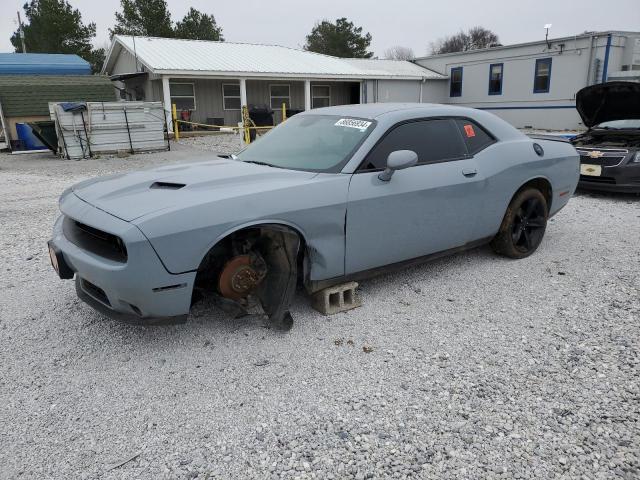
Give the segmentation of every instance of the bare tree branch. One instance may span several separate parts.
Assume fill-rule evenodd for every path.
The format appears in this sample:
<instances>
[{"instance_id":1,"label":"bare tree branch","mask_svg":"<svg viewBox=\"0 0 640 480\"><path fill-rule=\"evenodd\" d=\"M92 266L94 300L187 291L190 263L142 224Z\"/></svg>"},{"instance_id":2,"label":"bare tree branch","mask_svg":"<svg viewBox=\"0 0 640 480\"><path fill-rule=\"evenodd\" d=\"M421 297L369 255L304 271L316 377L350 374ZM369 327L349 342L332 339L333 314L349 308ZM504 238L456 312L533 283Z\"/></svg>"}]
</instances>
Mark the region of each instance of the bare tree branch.
<instances>
[{"instance_id":1,"label":"bare tree branch","mask_svg":"<svg viewBox=\"0 0 640 480\"><path fill-rule=\"evenodd\" d=\"M408 47L398 46L394 46L384 51L384 57L387 59L400 60L404 60L411 61L415 59L415 55L412 49Z\"/></svg>"},{"instance_id":2,"label":"bare tree branch","mask_svg":"<svg viewBox=\"0 0 640 480\"><path fill-rule=\"evenodd\" d=\"M494 47L500 45L498 36L493 32L480 26L477 26L470 29L466 32L462 31L456 34L442 38L430 44L430 48L431 54L439 54L466 51Z\"/></svg>"}]
</instances>

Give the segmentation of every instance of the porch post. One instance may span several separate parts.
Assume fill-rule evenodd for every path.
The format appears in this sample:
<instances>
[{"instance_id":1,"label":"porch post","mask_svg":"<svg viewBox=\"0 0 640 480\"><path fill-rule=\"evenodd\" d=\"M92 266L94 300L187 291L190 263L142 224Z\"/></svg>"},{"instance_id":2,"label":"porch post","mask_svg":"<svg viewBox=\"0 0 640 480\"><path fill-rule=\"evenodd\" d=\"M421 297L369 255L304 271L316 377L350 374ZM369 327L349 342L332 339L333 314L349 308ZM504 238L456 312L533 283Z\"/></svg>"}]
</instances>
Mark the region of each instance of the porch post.
<instances>
[{"instance_id":1,"label":"porch post","mask_svg":"<svg viewBox=\"0 0 640 480\"><path fill-rule=\"evenodd\" d=\"M240 82L240 88L241 106L247 106L247 96L246 83L246 79L241 77Z\"/></svg>"},{"instance_id":2,"label":"porch post","mask_svg":"<svg viewBox=\"0 0 640 480\"><path fill-rule=\"evenodd\" d=\"M173 127L172 114L171 116L172 109L170 92L169 77L162 75L162 87L165 116L167 120L168 131L173 133Z\"/></svg>"},{"instance_id":3,"label":"porch post","mask_svg":"<svg viewBox=\"0 0 640 480\"><path fill-rule=\"evenodd\" d=\"M305 111L311 110L311 89L310 80L306 79L308 80L305 80Z\"/></svg>"}]
</instances>

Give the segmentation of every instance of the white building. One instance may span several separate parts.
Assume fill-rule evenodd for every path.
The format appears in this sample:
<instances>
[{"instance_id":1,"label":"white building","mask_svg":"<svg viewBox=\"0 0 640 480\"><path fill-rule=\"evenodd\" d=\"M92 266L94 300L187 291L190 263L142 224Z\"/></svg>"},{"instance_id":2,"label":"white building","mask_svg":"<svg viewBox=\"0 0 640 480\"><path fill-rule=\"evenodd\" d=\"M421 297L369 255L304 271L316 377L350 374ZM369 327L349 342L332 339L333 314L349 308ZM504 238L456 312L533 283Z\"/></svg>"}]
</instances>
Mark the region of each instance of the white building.
<instances>
[{"instance_id":1,"label":"white building","mask_svg":"<svg viewBox=\"0 0 640 480\"><path fill-rule=\"evenodd\" d=\"M447 77L410 62L385 60L348 60L280 46L144 37L117 36L113 38L103 69L118 84L124 99L163 101L166 109L174 103L180 111L187 111L192 121L210 124L236 125L240 118L242 105L265 105L273 110L276 124L281 118L281 109L283 102L291 112L326 106L381 101L410 101L415 102L433 100L428 92L445 91Z\"/></svg>"},{"instance_id":2,"label":"white building","mask_svg":"<svg viewBox=\"0 0 640 480\"><path fill-rule=\"evenodd\" d=\"M437 91L432 97L442 103L456 104L489 110L520 128L525 127L549 129L573 129L584 128L575 109L575 95L582 87L610 80L640 81L640 32L607 31L581 34L571 37L552 39L465 52L435 55L417 59L417 64L449 77L447 89L438 100Z\"/></svg>"}]
</instances>

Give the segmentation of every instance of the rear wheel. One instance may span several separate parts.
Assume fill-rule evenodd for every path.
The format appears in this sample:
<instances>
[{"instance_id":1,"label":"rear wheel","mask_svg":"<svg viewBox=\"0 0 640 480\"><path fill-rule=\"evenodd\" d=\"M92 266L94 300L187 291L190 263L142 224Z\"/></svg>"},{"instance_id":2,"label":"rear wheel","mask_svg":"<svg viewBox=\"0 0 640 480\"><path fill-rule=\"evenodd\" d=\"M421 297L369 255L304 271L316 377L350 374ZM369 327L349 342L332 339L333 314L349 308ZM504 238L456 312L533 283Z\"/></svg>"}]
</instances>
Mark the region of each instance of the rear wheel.
<instances>
[{"instance_id":1,"label":"rear wheel","mask_svg":"<svg viewBox=\"0 0 640 480\"><path fill-rule=\"evenodd\" d=\"M513 199L506 212L499 231L490 244L495 252L508 257L517 259L524 258L532 254L539 246L543 238L546 228L548 216L548 207L547 202L542 192L534 188L527 188L518 193Z\"/></svg>"}]
</instances>

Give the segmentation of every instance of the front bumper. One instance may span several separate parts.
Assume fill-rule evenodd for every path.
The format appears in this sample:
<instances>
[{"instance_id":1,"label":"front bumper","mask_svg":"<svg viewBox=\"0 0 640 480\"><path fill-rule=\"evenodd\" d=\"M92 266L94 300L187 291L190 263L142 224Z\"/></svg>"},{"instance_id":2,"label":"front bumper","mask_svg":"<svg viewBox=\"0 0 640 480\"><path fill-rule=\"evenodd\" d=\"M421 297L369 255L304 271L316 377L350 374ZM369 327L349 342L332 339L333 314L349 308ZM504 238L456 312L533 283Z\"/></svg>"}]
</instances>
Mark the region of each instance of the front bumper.
<instances>
[{"instance_id":1,"label":"front bumper","mask_svg":"<svg viewBox=\"0 0 640 480\"><path fill-rule=\"evenodd\" d=\"M618 165L612 166L602 165L601 175L597 176L580 175L578 186L580 189L627 193L640 193L640 163L635 163L628 161L635 152L631 154L626 156ZM584 159L581 156L581 164L599 164L598 160Z\"/></svg>"},{"instance_id":2,"label":"front bumper","mask_svg":"<svg viewBox=\"0 0 640 480\"><path fill-rule=\"evenodd\" d=\"M70 192L62 198L60 205L62 213L54 225L53 236L49 244L59 255L58 267L67 268L75 274L76 290L79 298L107 317L130 323L148 325L185 322L189 311L196 272L172 274L167 271L147 239L137 227L91 206ZM88 225L119 236L125 243L129 252L126 262L113 261L81 248L65 237L63 230L63 220L65 215Z\"/></svg>"},{"instance_id":3,"label":"front bumper","mask_svg":"<svg viewBox=\"0 0 640 480\"><path fill-rule=\"evenodd\" d=\"M596 182L583 180L580 180L578 184L578 189L588 190L608 192L629 193L640 193L640 184L609 183Z\"/></svg>"}]
</instances>

